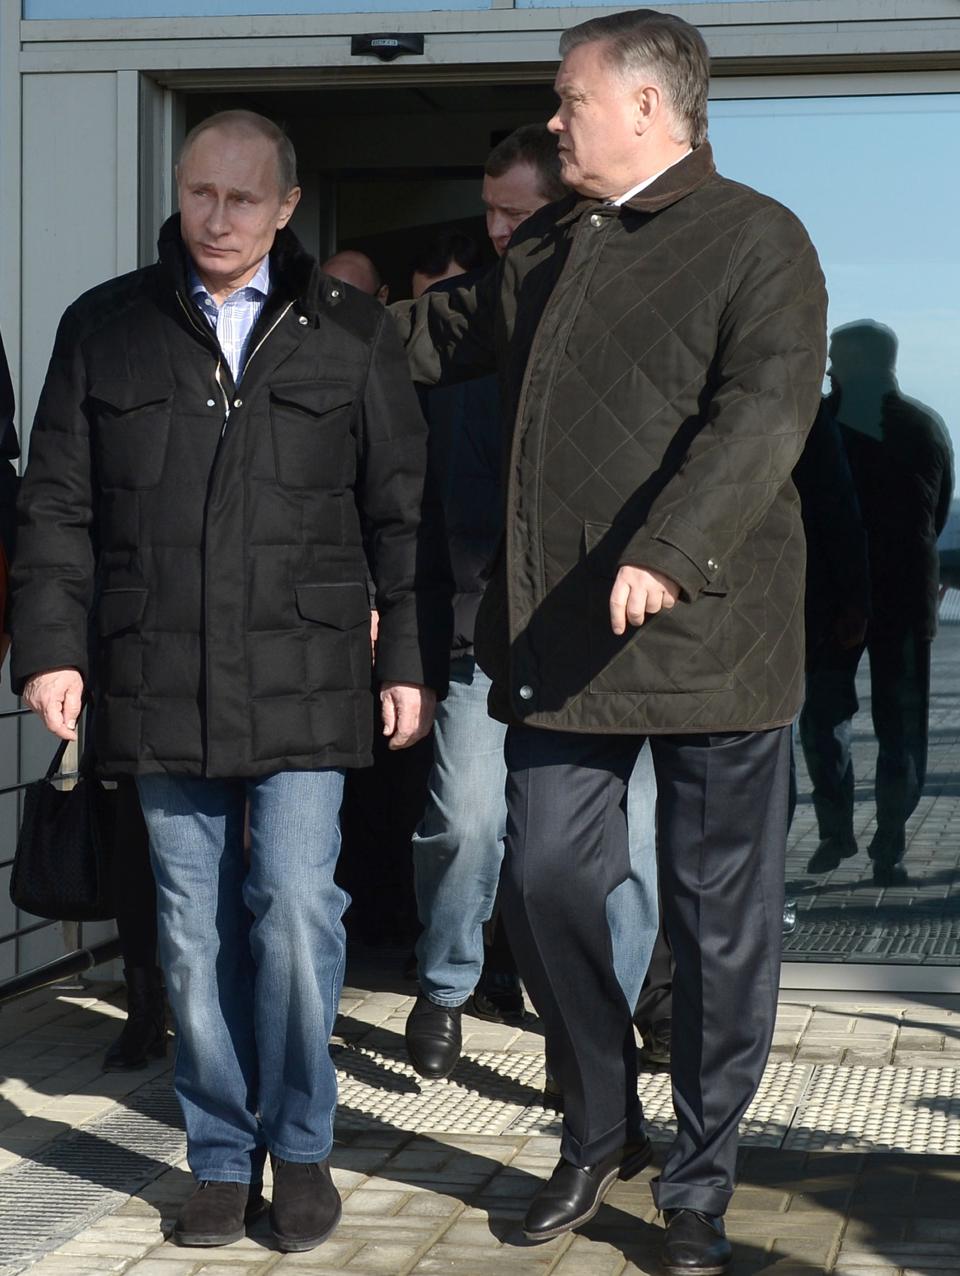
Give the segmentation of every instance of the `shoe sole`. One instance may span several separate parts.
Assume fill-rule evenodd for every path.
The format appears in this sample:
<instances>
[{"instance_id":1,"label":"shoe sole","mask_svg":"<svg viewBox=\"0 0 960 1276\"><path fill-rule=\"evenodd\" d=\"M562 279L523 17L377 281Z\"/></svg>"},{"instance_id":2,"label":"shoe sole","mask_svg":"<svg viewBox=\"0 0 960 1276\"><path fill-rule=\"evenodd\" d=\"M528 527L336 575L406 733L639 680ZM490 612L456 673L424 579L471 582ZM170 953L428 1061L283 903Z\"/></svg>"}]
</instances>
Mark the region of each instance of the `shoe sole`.
<instances>
[{"instance_id":1,"label":"shoe sole","mask_svg":"<svg viewBox=\"0 0 960 1276\"><path fill-rule=\"evenodd\" d=\"M243 1227L234 1232L218 1234L210 1233L182 1233L175 1230L172 1235L176 1244L185 1247L215 1247L228 1245L244 1239L247 1229Z\"/></svg>"},{"instance_id":2,"label":"shoe sole","mask_svg":"<svg viewBox=\"0 0 960 1276\"><path fill-rule=\"evenodd\" d=\"M286 1237L271 1227L272 1234L277 1245L283 1252L292 1253L306 1252L317 1247L326 1241L333 1233L341 1220L342 1212L342 1206L338 1206L335 1218L324 1232L312 1237Z\"/></svg>"},{"instance_id":3,"label":"shoe sole","mask_svg":"<svg viewBox=\"0 0 960 1276\"><path fill-rule=\"evenodd\" d=\"M589 1222L598 1212L609 1189L617 1180L628 1181L648 1165L652 1159L653 1153L652 1146L648 1144L645 1148L632 1155L621 1166L610 1171L601 1182L598 1188L594 1203L584 1214L562 1226L539 1232L530 1232L524 1229L523 1234L526 1239L533 1241L545 1241L555 1238ZM696 1271L692 1276L701 1276Z\"/></svg>"},{"instance_id":4,"label":"shoe sole","mask_svg":"<svg viewBox=\"0 0 960 1276\"><path fill-rule=\"evenodd\" d=\"M692 1267L684 1265L680 1266L661 1263L662 1270L669 1276L721 1276L729 1269L729 1262L717 1265Z\"/></svg>"}]
</instances>

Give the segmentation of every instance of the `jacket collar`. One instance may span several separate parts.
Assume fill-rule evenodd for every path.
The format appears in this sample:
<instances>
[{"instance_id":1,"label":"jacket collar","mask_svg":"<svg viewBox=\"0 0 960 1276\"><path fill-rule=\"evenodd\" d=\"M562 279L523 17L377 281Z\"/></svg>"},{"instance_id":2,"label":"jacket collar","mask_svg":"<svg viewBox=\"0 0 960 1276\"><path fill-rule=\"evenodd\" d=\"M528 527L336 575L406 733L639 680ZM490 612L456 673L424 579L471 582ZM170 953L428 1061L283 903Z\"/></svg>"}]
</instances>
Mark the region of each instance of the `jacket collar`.
<instances>
[{"instance_id":1,"label":"jacket collar","mask_svg":"<svg viewBox=\"0 0 960 1276\"><path fill-rule=\"evenodd\" d=\"M271 297L295 302L299 311L315 322L321 312L337 305L344 295L337 281L321 273L314 258L306 252L293 232L286 226L277 233L270 255ZM179 214L173 214L162 226L157 243L161 269L177 291L186 296L189 291L189 258L181 236Z\"/></svg>"},{"instance_id":2,"label":"jacket collar","mask_svg":"<svg viewBox=\"0 0 960 1276\"><path fill-rule=\"evenodd\" d=\"M656 181L621 206L637 212L650 213L657 212L684 198L705 183L716 171L711 145L705 141L689 154L666 170ZM584 212L605 202L573 194L561 206L562 211L557 219L558 225L577 219Z\"/></svg>"}]
</instances>

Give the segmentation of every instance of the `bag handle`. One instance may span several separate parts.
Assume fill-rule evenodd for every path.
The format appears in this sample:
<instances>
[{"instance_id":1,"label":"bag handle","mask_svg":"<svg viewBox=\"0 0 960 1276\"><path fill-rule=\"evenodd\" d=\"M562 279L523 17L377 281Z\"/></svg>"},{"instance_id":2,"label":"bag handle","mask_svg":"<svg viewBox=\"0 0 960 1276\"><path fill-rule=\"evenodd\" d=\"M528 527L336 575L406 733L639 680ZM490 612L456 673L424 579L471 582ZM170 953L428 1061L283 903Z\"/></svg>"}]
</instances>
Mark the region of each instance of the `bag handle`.
<instances>
[{"instance_id":1,"label":"bag handle","mask_svg":"<svg viewBox=\"0 0 960 1276\"><path fill-rule=\"evenodd\" d=\"M62 739L54 754L45 776L46 781L52 780L60 769L67 746L70 742Z\"/></svg>"},{"instance_id":2,"label":"bag handle","mask_svg":"<svg viewBox=\"0 0 960 1276\"><path fill-rule=\"evenodd\" d=\"M77 772L78 776L92 774L94 767L94 757L93 753L91 723L87 721L84 728L84 749L79 759ZM61 740L54 754L46 773L45 779L49 781L54 778L60 769L68 744L73 742L66 740ZM81 714L85 714L88 719L92 716L92 702L86 691L84 691L81 707Z\"/></svg>"}]
</instances>

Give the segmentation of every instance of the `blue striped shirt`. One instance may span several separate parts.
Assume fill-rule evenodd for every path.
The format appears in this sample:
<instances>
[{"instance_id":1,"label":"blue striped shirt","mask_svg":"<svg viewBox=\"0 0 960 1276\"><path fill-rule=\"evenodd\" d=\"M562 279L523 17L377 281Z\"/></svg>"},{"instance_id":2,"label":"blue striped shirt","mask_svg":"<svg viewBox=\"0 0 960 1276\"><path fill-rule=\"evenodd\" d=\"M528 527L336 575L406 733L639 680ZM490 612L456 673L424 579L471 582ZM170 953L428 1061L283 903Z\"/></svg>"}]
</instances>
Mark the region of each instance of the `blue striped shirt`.
<instances>
[{"instance_id":1,"label":"blue striped shirt","mask_svg":"<svg viewBox=\"0 0 960 1276\"><path fill-rule=\"evenodd\" d=\"M270 289L269 256L265 256L253 278L245 285L229 295L219 307L192 268L190 275L190 295L215 332L222 351L230 368L235 384L239 384L245 362L249 337L261 313Z\"/></svg>"}]
</instances>

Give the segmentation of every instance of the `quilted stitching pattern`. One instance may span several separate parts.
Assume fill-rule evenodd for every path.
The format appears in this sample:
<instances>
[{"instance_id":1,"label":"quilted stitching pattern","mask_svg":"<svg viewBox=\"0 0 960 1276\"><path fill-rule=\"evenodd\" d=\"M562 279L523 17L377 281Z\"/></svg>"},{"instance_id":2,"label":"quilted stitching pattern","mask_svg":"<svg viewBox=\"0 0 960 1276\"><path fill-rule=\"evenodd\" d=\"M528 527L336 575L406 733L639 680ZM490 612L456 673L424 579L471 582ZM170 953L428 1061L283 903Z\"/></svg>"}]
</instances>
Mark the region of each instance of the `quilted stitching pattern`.
<instances>
[{"instance_id":1,"label":"quilted stitching pattern","mask_svg":"<svg viewBox=\"0 0 960 1276\"><path fill-rule=\"evenodd\" d=\"M794 216L771 200L714 174L679 200L655 212L585 207L557 228L532 223L512 248L507 278L519 280L505 305L513 335L508 362L515 367L529 353L511 453L505 560L488 593L478 650L496 678L495 707L506 718L559 729L641 732L759 729L789 721L799 705L802 671L804 550L797 498L789 478L818 405L825 359L825 290L815 252ZM609 632L605 598L621 561L653 566L680 581L685 601L617 642ZM544 307L543 244L555 236L553 288ZM504 594L509 610L509 657L503 640ZM530 700L517 695L522 683L534 689Z\"/></svg>"}]
</instances>

